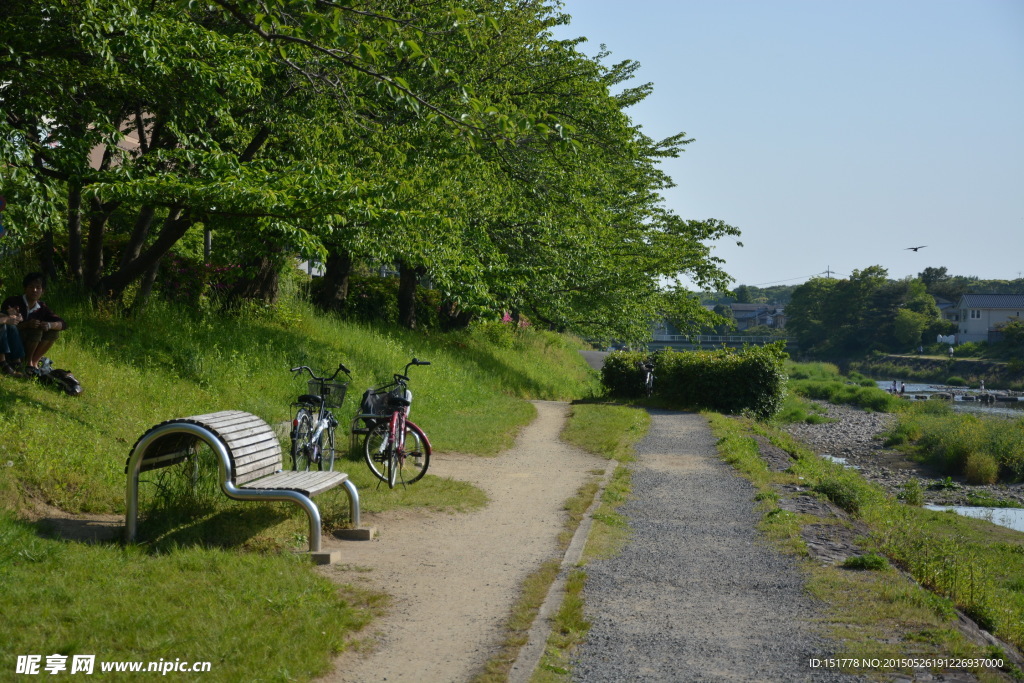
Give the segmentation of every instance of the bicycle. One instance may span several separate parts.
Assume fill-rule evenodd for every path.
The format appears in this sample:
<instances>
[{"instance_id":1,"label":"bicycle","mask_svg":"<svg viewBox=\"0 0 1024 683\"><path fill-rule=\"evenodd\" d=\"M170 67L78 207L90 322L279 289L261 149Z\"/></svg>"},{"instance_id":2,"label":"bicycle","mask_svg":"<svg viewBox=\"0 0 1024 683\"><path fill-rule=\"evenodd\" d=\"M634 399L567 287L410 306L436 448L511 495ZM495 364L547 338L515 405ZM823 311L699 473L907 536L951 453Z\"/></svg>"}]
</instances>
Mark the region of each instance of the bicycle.
<instances>
[{"instance_id":1,"label":"bicycle","mask_svg":"<svg viewBox=\"0 0 1024 683\"><path fill-rule=\"evenodd\" d=\"M374 475L392 489L399 481L404 485L417 482L425 475L429 467L431 448L429 440L423 430L408 419L413 393L408 389L408 371L411 366L431 365L429 361L414 359L406 365L402 374L393 374L394 381L381 387L368 389L364 394L359 414L353 419L352 434L365 433L363 448L365 461ZM358 423L361 419L366 425L359 430Z\"/></svg>"},{"instance_id":2,"label":"bicycle","mask_svg":"<svg viewBox=\"0 0 1024 683\"><path fill-rule=\"evenodd\" d=\"M646 361L638 363L639 368L641 372L644 395L647 397L651 397L653 393L654 375L653 371L654 367L653 363Z\"/></svg>"},{"instance_id":3,"label":"bicycle","mask_svg":"<svg viewBox=\"0 0 1024 683\"><path fill-rule=\"evenodd\" d=\"M291 367L291 373L301 373L304 369L310 376L307 385L309 393L300 395L292 406L298 407L290 434L293 471L308 470L314 464L321 470L333 470L335 455L335 430L339 423L330 409L342 407L348 384L334 381L338 374L343 371L351 378L351 372L340 362L337 369L331 377L319 377L307 366Z\"/></svg>"}]
</instances>

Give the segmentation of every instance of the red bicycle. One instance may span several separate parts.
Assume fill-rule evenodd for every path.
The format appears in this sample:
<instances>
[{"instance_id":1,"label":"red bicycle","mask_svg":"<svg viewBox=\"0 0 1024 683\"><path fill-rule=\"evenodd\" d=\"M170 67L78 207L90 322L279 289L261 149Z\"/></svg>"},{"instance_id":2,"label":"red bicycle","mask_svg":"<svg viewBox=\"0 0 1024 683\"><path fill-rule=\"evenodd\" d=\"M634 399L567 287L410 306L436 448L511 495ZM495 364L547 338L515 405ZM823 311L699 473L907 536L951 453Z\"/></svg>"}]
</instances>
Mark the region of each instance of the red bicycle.
<instances>
[{"instance_id":1,"label":"red bicycle","mask_svg":"<svg viewBox=\"0 0 1024 683\"><path fill-rule=\"evenodd\" d=\"M406 365L402 374L394 374L392 383L373 389L368 389L364 394L359 414L354 418L353 434L358 423L361 419L366 427L358 431L366 434L364 442L364 454L366 463L377 478L388 483L389 488L394 488L397 483L410 484L420 480L428 470L432 446L423 430L408 419L413 394L408 388L410 366L430 365L430 362L414 358Z\"/></svg>"}]
</instances>

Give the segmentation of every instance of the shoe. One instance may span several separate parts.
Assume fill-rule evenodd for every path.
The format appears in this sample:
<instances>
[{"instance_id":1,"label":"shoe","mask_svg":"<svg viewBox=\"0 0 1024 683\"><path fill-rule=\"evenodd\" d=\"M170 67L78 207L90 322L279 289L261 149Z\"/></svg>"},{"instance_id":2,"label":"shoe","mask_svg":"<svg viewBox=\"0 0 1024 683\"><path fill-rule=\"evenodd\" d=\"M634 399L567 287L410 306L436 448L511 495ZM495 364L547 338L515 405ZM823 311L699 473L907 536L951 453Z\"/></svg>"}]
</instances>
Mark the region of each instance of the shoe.
<instances>
[{"instance_id":1,"label":"shoe","mask_svg":"<svg viewBox=\"0 0 1024 683\"><path fill-rule=\"evenodd\" d=\"M5 361L0 362L0 374L6 375L12 377L18 378L22 378L26 375L14 368L12 365Z\"/></svg>"}]
</instances>

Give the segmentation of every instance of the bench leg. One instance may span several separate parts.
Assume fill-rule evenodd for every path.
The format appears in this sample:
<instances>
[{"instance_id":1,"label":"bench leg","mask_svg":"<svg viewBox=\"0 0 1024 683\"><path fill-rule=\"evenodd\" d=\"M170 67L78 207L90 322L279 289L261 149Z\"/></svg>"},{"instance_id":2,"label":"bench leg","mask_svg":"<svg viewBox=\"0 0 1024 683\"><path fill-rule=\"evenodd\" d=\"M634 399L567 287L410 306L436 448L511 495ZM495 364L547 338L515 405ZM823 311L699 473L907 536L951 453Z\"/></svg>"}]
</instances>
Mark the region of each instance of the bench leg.
<instances>
[{"instance_id":1,"label":"bench leg","mask_svg":"<svg viewBox=\"0 0 1024 683\"><path fill-rule=\"evenodd\" d=\"M342 483L349 497L350 509L350 520L353 528L359 528L361 521L360 504L358 490L351 480L347 479Z\"/></svg>"}]
</instances>

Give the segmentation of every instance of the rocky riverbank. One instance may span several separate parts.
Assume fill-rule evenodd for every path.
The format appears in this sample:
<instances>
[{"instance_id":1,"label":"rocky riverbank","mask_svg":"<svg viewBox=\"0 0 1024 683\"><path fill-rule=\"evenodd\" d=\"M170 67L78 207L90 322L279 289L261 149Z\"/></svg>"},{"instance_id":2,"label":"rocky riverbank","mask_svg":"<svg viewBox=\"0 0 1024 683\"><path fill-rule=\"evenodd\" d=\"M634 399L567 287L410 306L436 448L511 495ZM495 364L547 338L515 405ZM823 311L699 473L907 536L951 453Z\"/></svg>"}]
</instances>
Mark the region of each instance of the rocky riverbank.
<instances>
[{"instance_id":1,"label":"rocky riverbank","mask_svg":"<svg viewBox=\"0 0 1024 683\"><path fill-rule=\"evenodd\" d=\"M787 431L820 454L844 459L846 465L858 468L865 479L881 486L892 495L899 495L908 481L917 480L924 495L924 504L943 505L969 505L971 494L1024 506L1024 484L969 485L961 478L953 477L950 483L946 477L909 460L900 452L885 448L883 434L891 425L895 417L890 414L869 412L845 405L821 404L827 408L827 416L832 422L818 424L796 423L786 427Z\"/></svg>"}]
</instances>

